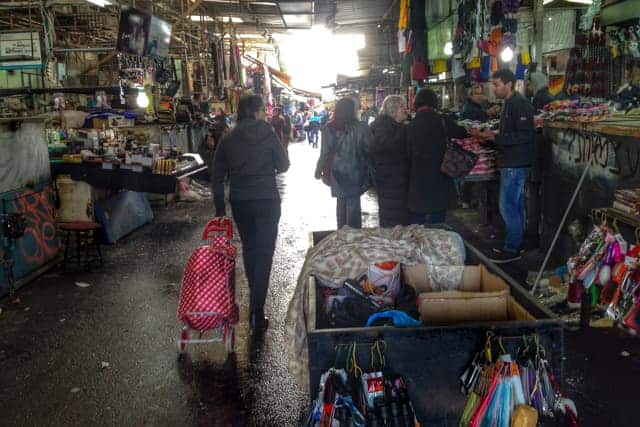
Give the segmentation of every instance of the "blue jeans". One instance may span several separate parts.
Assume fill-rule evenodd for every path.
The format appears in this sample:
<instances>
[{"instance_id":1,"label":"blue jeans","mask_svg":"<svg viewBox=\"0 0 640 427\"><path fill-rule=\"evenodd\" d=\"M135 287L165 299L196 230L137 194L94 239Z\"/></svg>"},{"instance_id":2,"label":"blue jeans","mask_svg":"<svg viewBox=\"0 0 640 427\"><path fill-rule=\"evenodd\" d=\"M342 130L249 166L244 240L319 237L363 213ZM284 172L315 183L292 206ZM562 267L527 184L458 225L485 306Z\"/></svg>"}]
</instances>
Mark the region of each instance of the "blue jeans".
<instances>
[{"instance_id":1,"label":"blue jeans","mask_svg":"<svg viewBox=\"0 0 640 427\"><path fill-rule=\"evenodd\" d=\"M427 225L436 224L444 224L446 217L446 210L443 210L429 214L417 212L411 212L410 217L410 224L418 224L422 225L429 224ZM427 216L429 217L427 220Z\"/></svg>"},{"instance_id":2,"label":"blue jeans","mask_svg":"<svg viewBox=\"0 0 640 427\"><path fill-rule=\"evenodd\" d=\"M521 248L526 227L525 198L525 185L530 169L531 168L500 168L500 198L499 202L500 212L506 227L506 236L503 249L509 252L518 252Z\"/></svg>"}]
</instances>

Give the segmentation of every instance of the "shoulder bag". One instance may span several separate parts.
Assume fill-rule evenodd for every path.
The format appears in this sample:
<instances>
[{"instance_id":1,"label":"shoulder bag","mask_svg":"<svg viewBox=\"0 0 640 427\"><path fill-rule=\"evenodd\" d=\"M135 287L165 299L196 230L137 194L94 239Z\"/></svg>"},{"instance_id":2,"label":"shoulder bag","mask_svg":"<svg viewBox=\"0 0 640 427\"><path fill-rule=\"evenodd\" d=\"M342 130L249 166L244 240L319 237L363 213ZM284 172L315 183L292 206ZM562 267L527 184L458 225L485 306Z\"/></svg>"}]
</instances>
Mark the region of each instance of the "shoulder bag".
<instances>
[{"instance_id":1,"label":"shoulder bag","mask_svg":"<svg viewBox=\"0 0 640 427\"><path fill-rule=\"evenodd\" d=\"M441 120L446 140L446 147L444 156L440 168L441 172L453 178L458 178L466 176L474 167L478 159L478 155L461 147L460 145L449 138L448 133L447 126L443 117Z\"/></svg>"},{"instance_id":2,"label":"shoulder bag","mask_svg":"<svg viewBox=\"0 0 640 427\"><path fill-rule=\"evenodd\" d=\"M329 127L326 127L327 131L331 133L336 140L336 142L329 153L325 162L322 169L322 176L321 174L322 182L326 185L330 187L331 183L332 165L336 155L338 149L340 144L340 141L337 135L331 131Z\"/></svg>"}]
</instances>

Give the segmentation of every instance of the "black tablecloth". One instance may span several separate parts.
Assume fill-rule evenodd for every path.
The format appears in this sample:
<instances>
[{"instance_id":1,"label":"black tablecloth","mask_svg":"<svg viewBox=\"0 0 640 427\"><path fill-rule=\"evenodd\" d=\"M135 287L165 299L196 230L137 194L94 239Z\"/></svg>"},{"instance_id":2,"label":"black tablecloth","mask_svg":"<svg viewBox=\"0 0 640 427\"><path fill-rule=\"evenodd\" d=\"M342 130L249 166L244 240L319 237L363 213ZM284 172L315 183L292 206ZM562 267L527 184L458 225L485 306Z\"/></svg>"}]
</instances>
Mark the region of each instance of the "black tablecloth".
<instances>
[{"instance_id":1,"label":"black tablecloth","mask_svg":"<svg viewBox=\"0 0 640 427\"><path fill-rule=\"evenodd\" d=\"M51 167L53 176L65 174L70 175L71 179L86 182L95 187L105 188L115 190L127 190L139 192L144 192L160 194L169 194L176 193L178 177L171 175L167 176L154 174L147 172L135 172L124 169L117 169L113 170L103 169L101 164L85 163L52 163Z\"/></svg>"}]
</instances>

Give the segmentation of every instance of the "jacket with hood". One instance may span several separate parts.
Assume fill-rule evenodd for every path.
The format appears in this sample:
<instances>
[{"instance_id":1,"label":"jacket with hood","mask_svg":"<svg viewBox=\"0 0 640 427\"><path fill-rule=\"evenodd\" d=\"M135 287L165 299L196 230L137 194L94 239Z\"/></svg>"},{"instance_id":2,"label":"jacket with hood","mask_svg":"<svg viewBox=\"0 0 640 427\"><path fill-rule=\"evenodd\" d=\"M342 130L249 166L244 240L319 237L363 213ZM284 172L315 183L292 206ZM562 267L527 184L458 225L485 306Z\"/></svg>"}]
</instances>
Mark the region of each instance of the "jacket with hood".
<instances>
[{"instance_id":1,"label":"jacket with hood","mask_svg":"<svg viewBox=\"0 0 640 427\"><path fill-rule=\"evenodd\" d=\"M380 210L380 222L383 227L389 227L397 225L406 225L409 218L407 202L409 167L406 148L406 125L397 122L389 116L384 114L377 117L371 125L372 138L369 149L373 179L378 195Z\"/></svg>"},{"instance_id":2,"label":"jacket with hood","mask_svg":"<svg viewBox=\"0 0 640 427\"><path fill-rule=\"evenodd\" d=\"M275 174L287 171L289 164L284 149L277 136L269 124L265 122L252 119L246 119L239 122L235 128L223 137L215 153L213 187L216 215L221 216L225 215L224 182L228 176L230 181L230 200L251 200L280 199L276 184Z\"/></svg>"},{"instance_id":3,"label":"jacket with hood","mask_svg":"<svg viewBox=\"0 0 640 427\"><path fill-rule=\"evenodd\" d=\"M330 187L332 197L344 198L357 197L363 194L371 185L368 155L370 136L370 130L366 124L359 122L354 122L344 130L334 131L329 125L322 129L322 140L321 151L316 168L315 176L320 177L325 164L329 159L331 153L335 151L332 162Z\"/></svg>"},{"instance_id":4,"label":"jacket with hood","mask_svg":"<svg viewBox=\"0 0 640 427\"><path fill-rule=\"evenodd\" d=\"M548 85L548 79L543 73L539 72L533 72L530 76L531 83L533 96L532 103L536 110L542 110L545 105L551 102L555 99L553 95L549 92Z\"/></svg>"}]
</instances>

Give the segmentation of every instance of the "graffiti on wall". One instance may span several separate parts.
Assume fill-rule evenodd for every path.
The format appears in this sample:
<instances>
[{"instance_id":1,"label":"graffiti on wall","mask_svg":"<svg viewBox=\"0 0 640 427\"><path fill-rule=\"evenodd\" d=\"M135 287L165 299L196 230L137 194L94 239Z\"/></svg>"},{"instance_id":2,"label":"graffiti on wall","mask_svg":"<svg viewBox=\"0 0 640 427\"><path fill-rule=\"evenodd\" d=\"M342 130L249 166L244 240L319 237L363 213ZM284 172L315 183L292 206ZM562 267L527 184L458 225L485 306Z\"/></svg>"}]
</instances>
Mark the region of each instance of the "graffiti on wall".
<instances>
[{"instance_id":1,"label":"graffiti on wall","mask_svg":"<svg viewBox=\"0 0 640 427\"><path fill-rule=\"evenodd\" d=\"M48 185L38 191L27 189L9 194L5 193L2 197L3 213L20 212L24 214L27 224L24 236L14 242L11 255L14 262L13 270L15 279L20 279L52 260L59 254L60 245L55 226L55 195L52 187ZM0 294L5 293L6 277L5 272L0 268Z\"/></svg>"},{"instance_id":2,"label":"graffiti on wall","mask_svg":"<svg viewBox=\"0 0 640 427\"><path fill-rule=\"evenodd\" d=\"M555 157L561 163L569 164L573 166L590 164L593 173L601 177L617 180L636 180L640 171L640 144L633 138L621 138L600 134L586 133L573 130L563 130L558 133L559 138L553 139L558 145Z\"/></svg>"}]
</instances>

